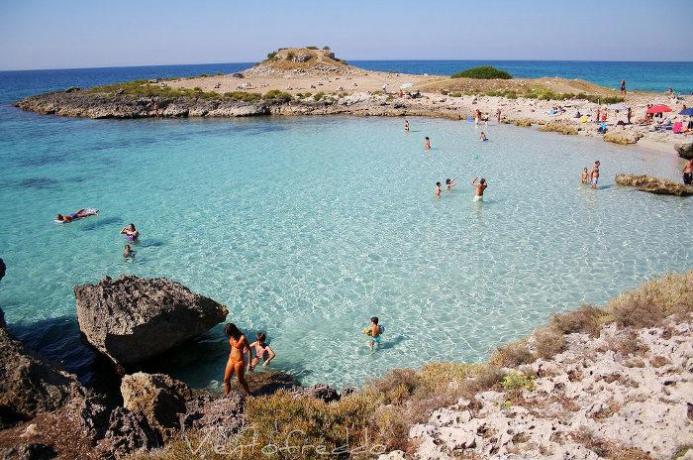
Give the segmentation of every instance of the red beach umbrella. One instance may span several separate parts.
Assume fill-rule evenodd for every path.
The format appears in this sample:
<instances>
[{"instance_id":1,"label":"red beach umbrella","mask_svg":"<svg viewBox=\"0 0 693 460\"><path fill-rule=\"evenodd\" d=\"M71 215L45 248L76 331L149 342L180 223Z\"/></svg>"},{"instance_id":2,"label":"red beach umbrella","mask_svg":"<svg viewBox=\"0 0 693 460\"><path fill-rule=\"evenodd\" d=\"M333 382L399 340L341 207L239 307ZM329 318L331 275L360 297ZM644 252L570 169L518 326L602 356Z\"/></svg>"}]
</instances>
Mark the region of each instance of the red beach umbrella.
<instances>
[{"instance_id":1,"label":"red beach umbrella","mask_svg":"<svg viewBox=\"0 0 693 460\"><path fill-rule=\"evenodd\" d=\"M654 105L651 107L647 109L647 114L652 113L652 114L656 113L671 112L672 110L670 107L662 104L658 104L660 105Z\"/></svg>"}]
</instances>

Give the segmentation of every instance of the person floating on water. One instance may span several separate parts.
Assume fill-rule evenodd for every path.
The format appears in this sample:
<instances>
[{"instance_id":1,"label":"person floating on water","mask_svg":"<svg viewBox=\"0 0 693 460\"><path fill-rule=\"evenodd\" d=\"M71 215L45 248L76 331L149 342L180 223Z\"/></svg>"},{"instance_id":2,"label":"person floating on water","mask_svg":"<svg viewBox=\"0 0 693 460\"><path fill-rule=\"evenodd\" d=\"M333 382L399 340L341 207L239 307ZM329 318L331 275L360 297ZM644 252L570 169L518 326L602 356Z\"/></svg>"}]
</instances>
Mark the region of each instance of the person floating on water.
<instances>
[{"instance_id":1,"label":"person floating on water","mask_svg":"<svg viewBox=\"0 0 693 460\"><path fill-rule=\"evenodd\" d=\"M453 188L457 185L455 179L453 179L447 178L445 182L446 184L447 191L452 191Z\"/></svg>"},{"instance_id":2,"label":"person floating on water","mask_svg":"<svg viewBox=\"0 0 693 460\"><path fill-rule=\"evenodd\" d=\"M123 252L123 257L126 259L130 258L134 258L135 254L135 250L134 252L129 244L125 244Z\"/></svg>"},{"instance_id":3,"label":"person floating on water","mask_svg":"<svg viewBox=\"0 0 693 460\"><path fill-rule=\"evenodd\" d=\"M585 167L582 172L580 176L580 180L581 184L589 184L590 180L590 175L589 171L587 167Z\"/></svg>"},{"instance_id":4,"label":"person floating on water","mask_svg":"<svg viewBox=\"0 0 693 460\"><path fill-rule=\"evenodd\" d=\"M56 222L67 223L71 222L75 220L91 216L98 214L98 210L81 208L81 209L68 215L58 214L55 219Z\"/></svg>"},{"instance_id":5,"label":"person floating on water","mask_svg":"<svg viewBox=\"0 0 693 460\"><path fill-rule=\"evenodd\" d=\"M380 346L381 340L381 336L384 330L382 326L379 325L379 321L378 317L370 317L370 325L362 331L370 337L368 345L371 350L372 351Z\"/></svg>"},{"instance_id":6,"label":"person floating on water","mask_svg":"<svg viewBox=\"0 0 693 460\"><path fill-rule=\"evenodd\" d=\"M590 179L591 187L594 189L598 188L597 187L600 173L599 169L600 167L600 161L598 160L593 163L594 164L590 173Z\"/></svg>"},{"instance_id":7,"label":"person floating on water","mask_svg":"<svg viewBox=\"0 0 693 460\"><path fill-rule=\"evenodd\" d=\"M488 140L488 139L485 133L483 132L485 131L481 131L480 136L480 140L483 142Z\"/></svg>"},{"instance_id":8,"label":"person floating on water","mask_svg":"<svg viewBox=\"0 0 693 460\"><path fill-rule=\"evenodd\" d=\"M481 178L475 177L471 184L475 189L475 193L473 201L483 201L483 196L484 192L488 185L485 178Z\"/></svg>"},{"instance_id":9,"label":"person floating on water","mask_svg":"<svg viewBox=\"0 0 693 460\"><path fill-rule=\"evenodd\" d=\"M427 136L426 135L424 142L424 149L426 150L430 150L431 148L431 142L429 137Z\"/></svg>"},{"instance_id":10,"label":"person floating on water","mask_svg":"<svg viewBox=\"0 0 693 460\"><path fill-rule=\"evenodd\" d=\"M440 198L441 196L441 184L440 182L436 182L434 190L434 195L436 198Z\"/></svg>"},{"instance_id":11,"label":"person floating on water","mask_svg":"<svg viewBox=\"0 0 693 460\"><path fill-rule=\"evenodd\" d=\"M139 233L134 224L130 223L130 224L122 229L121 230L120 234L122 234L126 236L129 240L133 241L137 241L139 237Z\"/></svg>"},{"instance_id":12,"label":"person floating on water","mask_svg":"<svg viewBox=\"0 0 693 460\"><path fill-rule=\"evenodd\" d=\"M683 181L685 185L693 185L693 159L690 159L685 165L683 169Z\"/></svg>"},{"instance_id":13,"label":"person floating on water","mask_svg":"<svg viewBox=\"0 0 693 460\"><path fill-rule=\"evenodd\" d=\"M231 388L231 380L235 372L238 381L244 391L249 395L251 394L245 378L245 369L250 360L250 349L247 343L246 337L242 333L233 323L227 323L223 329L228 338L228 342L230 347L230 352L224 375L224 394L228 395Z\"/></svg>"},{"instance_id":14,"label":"person floating on water","mask_svg":"<svg viewBox=\"0 0 693 460\"><path fill-rule=\"evenodd\" d=\"M404 132L407 133L409 132L410 128L408 120L405 119L404 124Z\"/></svg>"},{"instance_id":15,"label":"person floating on water","mask_svg":"<svg viewBox=\"0 0 693 460\"><path fill-rule=\"evenodd\" d=\"M250 360L249 369L252 372L261 360L263 360L263 367L268 366L271 361L276 357L276 355L266 342L266 335L263 331L256 334L256 341L250 344L251 353L254 352L255 356Z\"/></svg>"}]
</instances>

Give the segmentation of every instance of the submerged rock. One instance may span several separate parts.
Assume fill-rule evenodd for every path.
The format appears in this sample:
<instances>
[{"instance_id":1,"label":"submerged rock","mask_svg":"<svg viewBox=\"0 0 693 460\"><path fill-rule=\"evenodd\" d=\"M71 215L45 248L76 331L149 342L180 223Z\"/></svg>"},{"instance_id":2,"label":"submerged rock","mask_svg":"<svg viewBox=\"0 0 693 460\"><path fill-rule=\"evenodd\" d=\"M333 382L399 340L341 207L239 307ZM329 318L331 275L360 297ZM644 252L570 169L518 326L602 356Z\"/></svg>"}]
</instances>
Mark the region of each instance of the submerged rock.
<instances>
[{"instance_id":1,"label":"submerged rock","mask_svg":"<svg viewBox=\"0 0 693 460\"><path fill-rule=\"evenodd\" d=\"M683 197L693 195L693 187L677 183L664 179L643 175L617 174L615 180L618 185L636 187L638 190L656 194L674 195Z\"/></svg>"},{"instance_id":2,"label":"submerged rock","mask_svg":"<svg viewBox=\"0 0 693 460\"><path fill-rule=\"evenodd\" d=\"M114 281L107 277L98 283L76 286L74 290L77 303L77 315L80 328L89 343L119 366L131 365L153 357L185 341L203 333L226 318L228 311L226 307L207 297L194 293L179 283L163 278L148 279L131 276L124 276Z\"/></svg>"}]
</instances>

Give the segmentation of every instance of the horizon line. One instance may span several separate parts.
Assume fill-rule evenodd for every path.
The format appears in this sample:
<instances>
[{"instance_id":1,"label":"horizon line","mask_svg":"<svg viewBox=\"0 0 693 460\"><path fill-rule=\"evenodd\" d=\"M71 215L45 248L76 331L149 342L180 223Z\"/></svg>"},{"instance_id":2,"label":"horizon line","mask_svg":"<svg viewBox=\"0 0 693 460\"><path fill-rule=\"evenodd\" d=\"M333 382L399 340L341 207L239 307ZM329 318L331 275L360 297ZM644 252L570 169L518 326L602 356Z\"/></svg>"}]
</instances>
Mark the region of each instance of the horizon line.
<instances>
[{"instance_id":1,"label":"horizon line","mask_svg":"<svg viewBox=\"0 0 693 460\"><path fill-rule=\"evenodd\" d=\"M489 59L434 59L426 58L422 59L412 58L405 58L401 59L345 59L348 65L352 62L394 62L415 61L438 62L444 61L461 62L585 62L608 63L693 63L693 60L602 60L580 59L501 59L497 58ZM0 68L0 72L54 71L61 70L90 70L116 68L134 68L157 67L188 66L215 65L244 64L254 65L263 61L232 62L234 61L227 61L225 62L174 63L160 64L147 64L125 65L75 67L24 68L18 69L9 68L5 69Z\"/></svg>"}]
</instances>

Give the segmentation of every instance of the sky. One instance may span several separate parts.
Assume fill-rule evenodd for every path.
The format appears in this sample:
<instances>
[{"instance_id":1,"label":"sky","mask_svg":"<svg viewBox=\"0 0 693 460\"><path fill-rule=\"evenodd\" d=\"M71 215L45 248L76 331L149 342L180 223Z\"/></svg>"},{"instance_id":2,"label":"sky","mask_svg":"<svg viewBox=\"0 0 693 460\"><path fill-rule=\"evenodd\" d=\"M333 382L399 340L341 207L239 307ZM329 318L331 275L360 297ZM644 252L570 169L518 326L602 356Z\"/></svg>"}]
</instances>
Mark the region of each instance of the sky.
<instances>
[{"instance_id":1,"label":"sky","mask_svg":"<svg viewBox=\"0 0 693 460\"><path fill-rule=\"evenodd\" d=\"M338 56L350 60L422 59L613 60L658 60L693 61L693 0L475 0L336 0L187 0L0 0L0 70L66 68L260 61L270 50L288 46L329 45Z\"/></svg>"}]
</instances>

